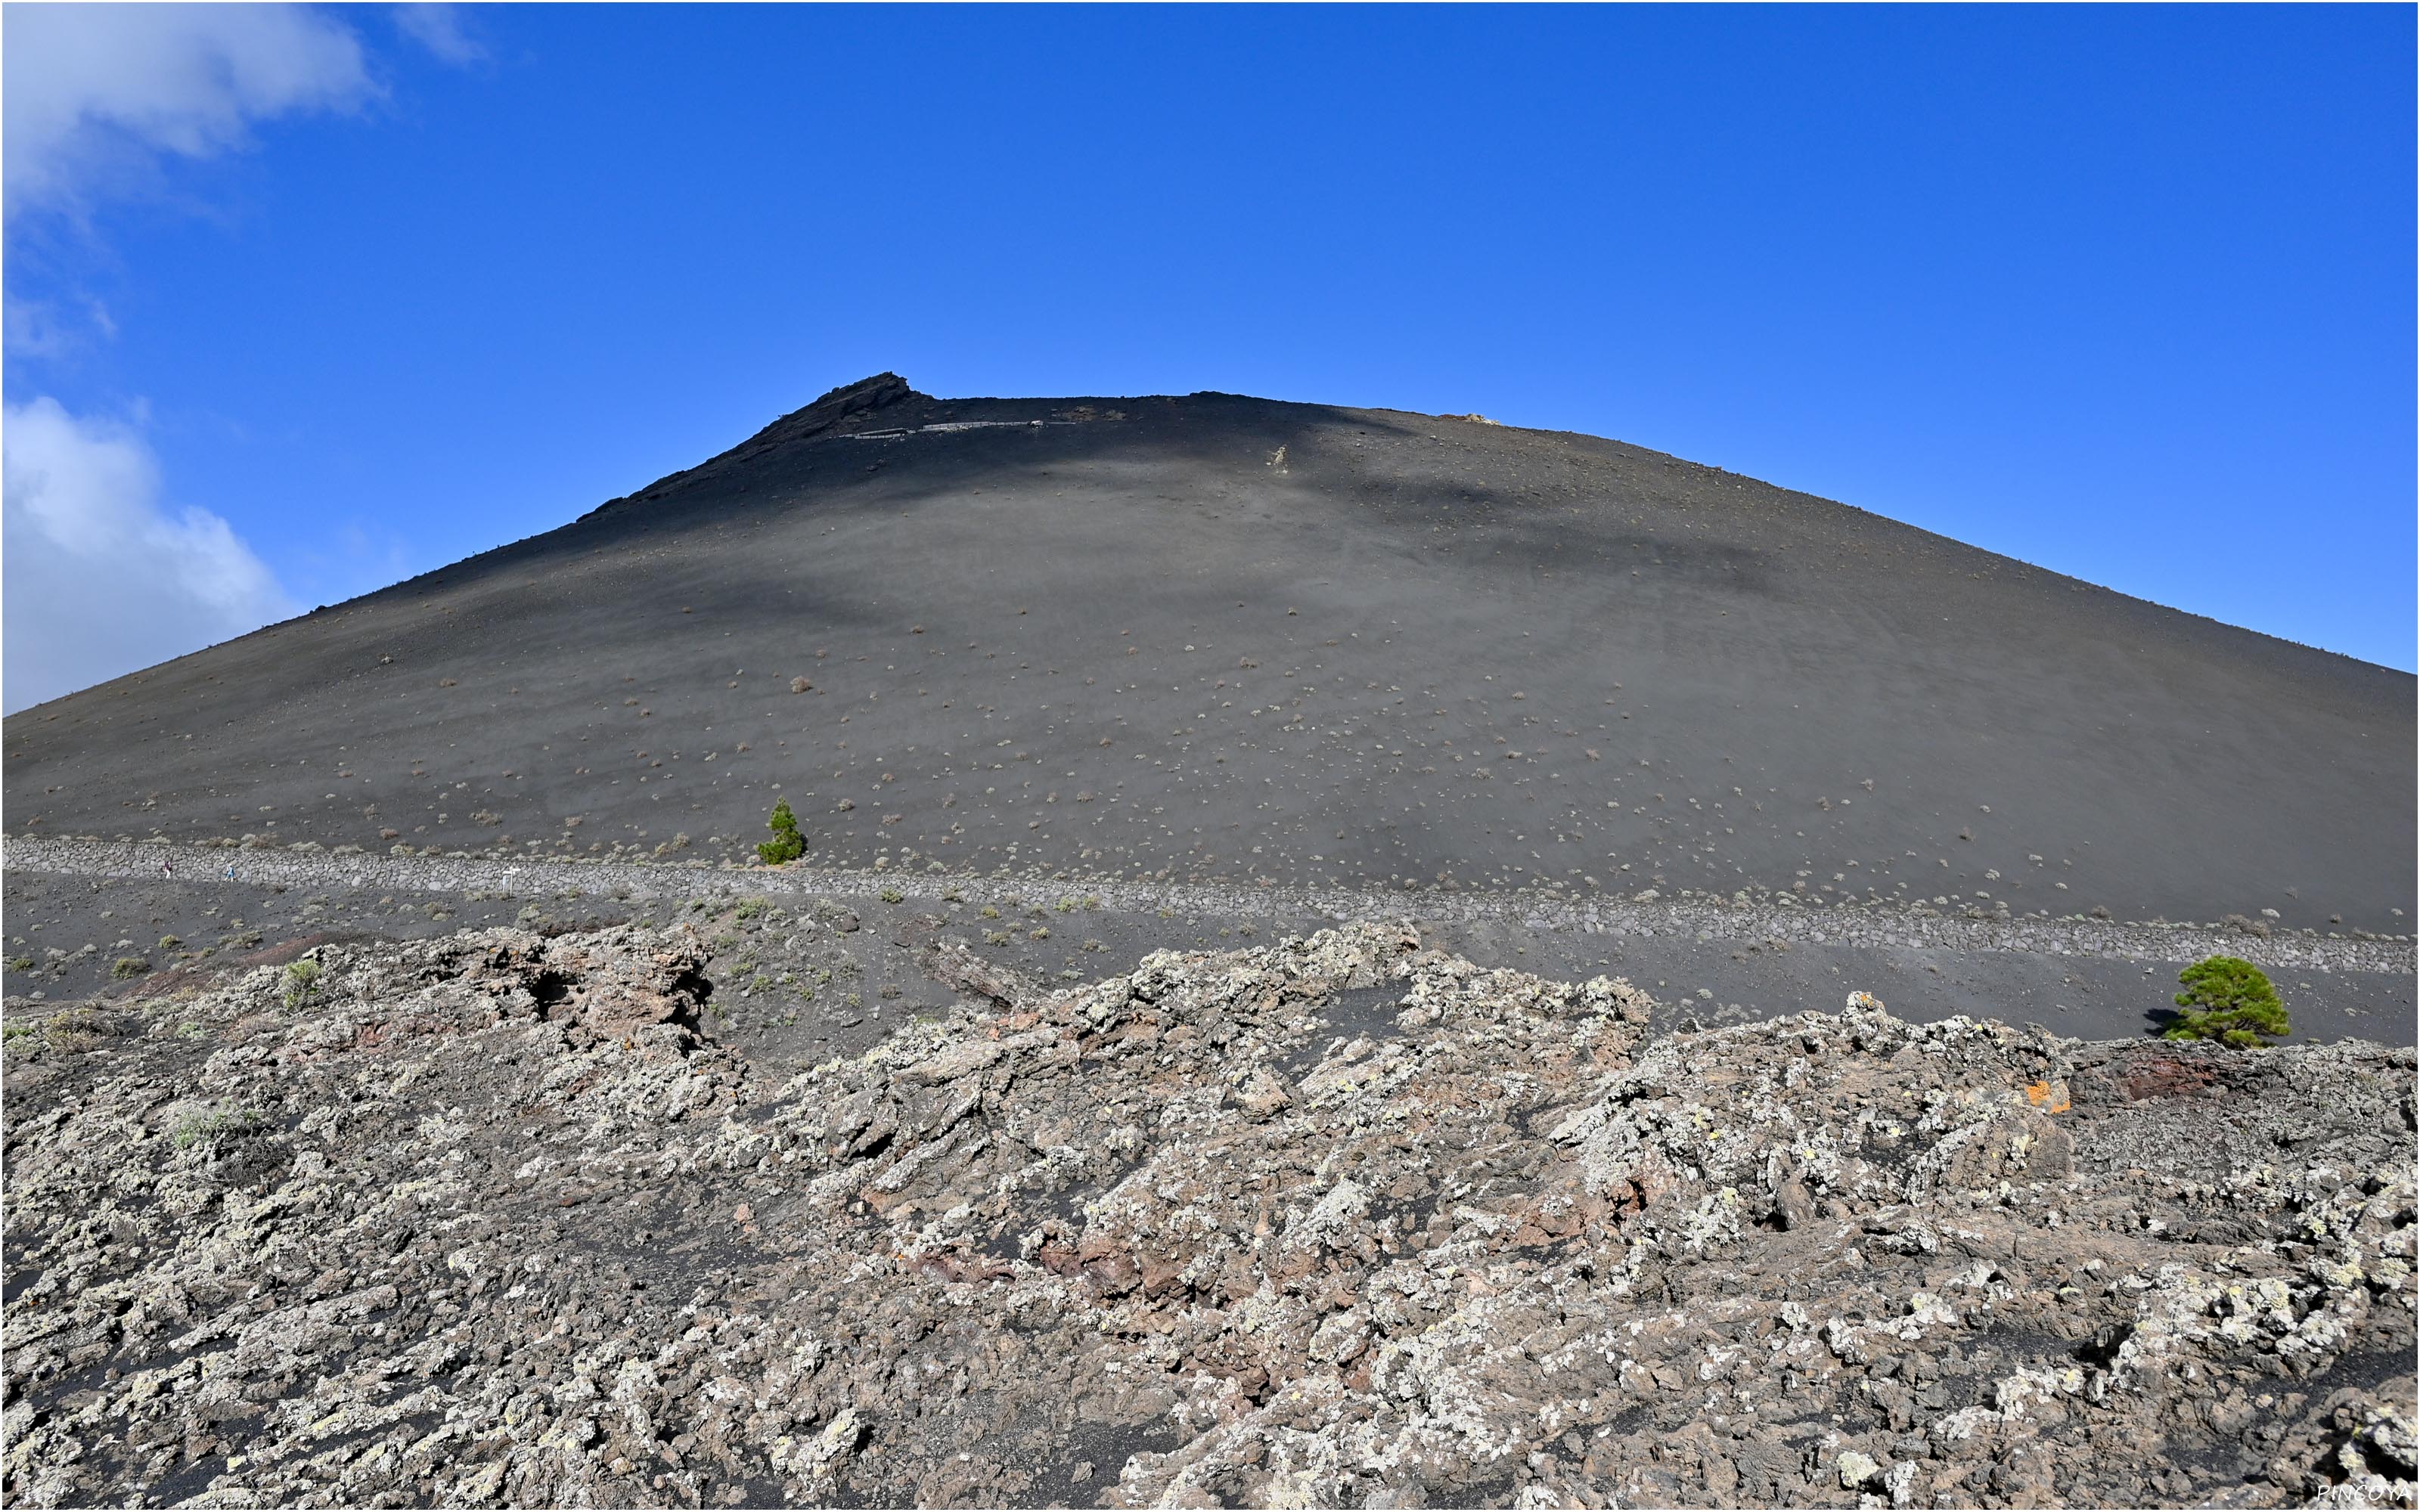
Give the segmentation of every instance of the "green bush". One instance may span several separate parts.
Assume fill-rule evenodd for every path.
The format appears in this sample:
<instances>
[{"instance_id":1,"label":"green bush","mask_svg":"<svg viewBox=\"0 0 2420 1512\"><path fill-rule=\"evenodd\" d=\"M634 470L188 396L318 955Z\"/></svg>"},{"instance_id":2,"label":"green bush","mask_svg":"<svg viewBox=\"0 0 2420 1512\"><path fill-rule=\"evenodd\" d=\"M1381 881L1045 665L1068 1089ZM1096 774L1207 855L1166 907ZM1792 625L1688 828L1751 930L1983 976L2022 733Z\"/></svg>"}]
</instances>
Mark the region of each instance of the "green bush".
<instances>
[{"instance_id":1,"label":"green bush","mask_svg":"<svg viewBox=\"0 0 2420 1512\"><path fill-rule=\"evenodd\" d=\"M182 1119L173 1132L172 1141L177 1149L188 1149L199 1141L225 1134L247 1132L260 1124L261 1115L257 1110L249 1108L228 1109L223 1107L205 1114L198 1113Z\"/></svg>"},{"instance_id":2,"label":"green bush","mask_svg":"<svg viewBox=\"0 0 2420 1512\"><path fill-rule=\"evenodd\" d=\"M289 1009L301 1007L317 990L321 968L318 961L305 958L296 960L287 965L286 975L285 1001Z\"/></svg>"},{"instance_id":3,"label":"green bush","mask_svg":"<svg viewBox=\"0 0 2420 1512\"><path fill-rule=\"evenodd\" d=\"M2266 975L2249 962L2227 956L2212 956L2181 971L2179 982L2187 989L2173 998L2181 1011L2163 1035L2169 1040L2215 1040L2236 1048L2258 1048L2291 1035L2287 1011Z\"/></svg>"},{"instance_id":4,"label":"green bush","mask_svg":"<svg viewBox=\"0 0 2420 1512\"><path fill-rule=\"evenodd\" d=\"M113 980L131 980L147 974L151 969L148 962L139 957L129 956L117 959L113 964L110 974Z\"/></svg>"},{"instance_id":5,"label":"green bush","mask_svg":"<svg viewBox=\"0 0 2420 1512\"><path fill-rule=\"evenodd\" d=\"M777 802L768 822L774 838L770 841L757 843L756 849L761 861L768 865L781 865L797 859L804 854L806 845L791 808L785 798Z\"/></svg>"},{"instance_id":6,"label":"green bush","mask_svg":"<svg viewBox=\"0 0 2420 1512\"><path fill-rule=\"evenodd\" d=\"M895 886L887 886L880 890L879 896L882 902L891 904L897 904L905 902L905 893Z\"/></svg>"}]
</instances>

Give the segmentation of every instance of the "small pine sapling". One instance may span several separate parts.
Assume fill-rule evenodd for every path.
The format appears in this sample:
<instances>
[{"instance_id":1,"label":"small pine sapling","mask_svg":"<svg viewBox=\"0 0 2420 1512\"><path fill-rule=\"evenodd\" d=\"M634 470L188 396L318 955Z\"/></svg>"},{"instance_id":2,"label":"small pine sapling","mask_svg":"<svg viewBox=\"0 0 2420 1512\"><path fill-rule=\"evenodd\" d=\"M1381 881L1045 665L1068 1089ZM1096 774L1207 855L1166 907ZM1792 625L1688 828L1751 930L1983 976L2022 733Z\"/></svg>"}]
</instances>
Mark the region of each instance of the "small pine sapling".
<instances>
[{"instance_id":1,"label":"small pine sapling","mask_svg":"<svg viewBox=\"0 0 2420 1512\"><path fill-rule=\"evenodd\" d=\"M2236 1048L2260 1048L2291 1035L2287 1011L2268 978L2252 963L2234 957L2214 955L2182 970L2179 981L2187 990L2173 998L2181 1011L2163 1035L2169 1040L2215 1040Z\"/></svg>"},{"instance_id":2,"label":"small pine sapling","mask_svg":"<svg viewBox=\"0 0 2420 1512\"><path fill-rule=\"evenodd\" d=\"M768 826L774 837L772 841L757 843L756 850L761 861L768 866L784 864L797 859L805 853L806 845L790 805L785 798L777 802L768 820Z\"/></svg>"}]
</instances>

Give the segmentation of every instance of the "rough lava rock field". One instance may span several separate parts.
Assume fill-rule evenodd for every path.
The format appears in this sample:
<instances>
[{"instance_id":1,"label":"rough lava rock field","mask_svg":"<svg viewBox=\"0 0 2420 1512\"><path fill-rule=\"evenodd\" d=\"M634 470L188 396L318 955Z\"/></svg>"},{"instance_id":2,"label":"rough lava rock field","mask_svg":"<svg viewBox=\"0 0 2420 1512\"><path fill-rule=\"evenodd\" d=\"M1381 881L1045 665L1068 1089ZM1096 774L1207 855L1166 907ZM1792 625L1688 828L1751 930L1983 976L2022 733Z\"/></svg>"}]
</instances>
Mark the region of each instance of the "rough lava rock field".
<instances>
[{"instance_id":1,"label":"rough lava rock field","mask_svg":"<svg viewBox=\"0 0 2420 1512\"><path fill-rule=\"evenodd\" d=\"M888 375L835 391L727 453L539 536L6 719L2 1495L9 1505L2415 1506L2414 679L2141 603L1848 508L1616 442L1437 417L1239 399L940 400ZM2260 964L2295 1016L2286 1046L2246 1052L2157 1040L2179 966L2217 951ZM794 805L813 849L785 870L745 864L776 797Z\"/></svg>"},{"instance_id":2,"label":"rough lava rock field","mask_svg":"<svg viewBox=\"0 0 2420 1512\"><path fill-rule=\"evenodd\" d=\"M2246 1055L2156 1042L2089 1044L1965 1019L1910 1026L1870 1000L1717 1031L1648 1036L1649 997L1622 980L1556 983L1430 951L1404 927L1363 923L1244 951L1154 954L1130 975L1047 993L953 944L928 963L971 1004L896 1030L868 1053L777 1080L711 1037L701 941L684 927L551 936L502 929L377 949L319 946L312 982L268 964L154 1017L96 1007L52 1018L8 1071L10 1504L770 1505L792 1502L1032 1504L2411 1504L2413 1483L2413 1053L2356 1043Z\"/></svg>"}]
</instances>

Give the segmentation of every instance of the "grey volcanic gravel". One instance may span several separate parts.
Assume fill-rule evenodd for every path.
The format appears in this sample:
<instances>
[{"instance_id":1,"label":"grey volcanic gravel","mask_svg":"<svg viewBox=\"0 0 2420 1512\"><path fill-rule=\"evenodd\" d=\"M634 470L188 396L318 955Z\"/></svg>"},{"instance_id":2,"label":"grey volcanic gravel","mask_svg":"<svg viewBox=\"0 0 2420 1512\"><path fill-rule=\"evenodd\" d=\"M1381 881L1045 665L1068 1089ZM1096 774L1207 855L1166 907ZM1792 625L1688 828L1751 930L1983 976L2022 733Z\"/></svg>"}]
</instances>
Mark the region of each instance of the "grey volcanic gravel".
<instances>
[{"instance_id":1,"label":"grey volcanic gravel","mask_svg":"<svg viewBox=\"0 0 2420 1512\"><path fill-rule=\"evenodd\" d=\"M230 852L155 843L8 840L0 842L0 863L8 868L101 876L150 877L165 860L197 881L232 868L239 879L302 887L407 887L430 891L547 885L543 878L574 879L590 889L653 897L688 896L705 886L765 895L830 893L871 899L884 888L926 890L942 884L978 902L1039 891L1081 892L1122 911L1221 914L1286 911L1342 918L1390 910L1451 922L1515 922L1532 930L1731 940L1761 939L2013 951L2143 961L2190 961L2224 951L2272 966L2409 973L2414 961L2411 936L2242 929L2222 924L2127 923L2075 918L1945 917L1932 909L1605 899L1499 893L1389 894L1338 888L1275 888L1129 883L1063 872L1050 879L997 879L789 868L675 866L579 860L328 855L317 848Z\"/></svg>"},{"instance_id":2,"label":"grey volcanic gravel","mask_svg":"<svg viewBox=\"0 0 2420 1512\"><path fill-rule=\"evenodd\" d=\"M550 854L743 856L777 796L792 802L818 860L840 865L1309 887L1513 888L1919 903L2020 914L2277 918L2299 928L2406 932L2414 907L2413 678L2137 601L1838 504L1618 442L1423 416L1201 395L1127 400L936 400L890 378L829 395L730 452L552 532L6 718L6 812L10 832Z\"/></svg>"},{"instance_id":3,"label":"grey volcanic gravel","mask_svg":"<svg viewBox=\"0 0 2420 1512\"><path fill-rule=\"evenodd\" d=\"M1656 1035L1652 997L1619 979L1563 984L1427 949L1404 924L1357 922L1247 950L1153 954L1130 973L1053 990L951 938L916 948L956 1003L796 1074L775 1072L720 1039L707 939L688 926L338 943L175 994L10 1012L6 1045L6 1492L10 1504L2413 1504L2413 1052L2357 1042L2248 1053L2154 1042L2089 1043L1965 1018L1912 1026L1869 1000L1722 1030Z\"/></svg>"}]
</instances>

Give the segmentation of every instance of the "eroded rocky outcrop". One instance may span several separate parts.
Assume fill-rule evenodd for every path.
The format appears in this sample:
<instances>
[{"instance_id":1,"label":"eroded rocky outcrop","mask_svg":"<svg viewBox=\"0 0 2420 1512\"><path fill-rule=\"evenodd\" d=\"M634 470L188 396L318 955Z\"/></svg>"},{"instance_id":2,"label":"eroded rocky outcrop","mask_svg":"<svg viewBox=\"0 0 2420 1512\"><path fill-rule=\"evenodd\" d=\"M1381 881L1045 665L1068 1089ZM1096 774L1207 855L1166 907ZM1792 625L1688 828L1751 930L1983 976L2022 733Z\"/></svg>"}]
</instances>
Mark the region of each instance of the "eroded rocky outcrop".
<instances>
[{"instance_id":1,"label":"eroded rocky outcrop","mask_svg":"<svg viewBox=\"0 0 2420 1512\"><path fill-rule=\"evenodd\" d=\"M679 490L718 473L726 472L776 450L862 422L876 410L921 396L896 373L886 372L834 388L811 403L774 421L738 445L694 467L670 474L626 498L610 501L582 518L612 514Z\"/></svg>"},{"instance_id":2,"label":"eroded rocky outcrop","mask_svg":"<svg viewBox=\"0 0 2420 1512\"><path fill-rule=\"evenodd\" d=\"M1916 1027L1869 1002L1746 1027L1648 1040L1648 998L1621 980L1557 984L1428 951L1404 928L1361 923L1260 950L1151 956L1133 975L1061 992L952 957L968 1006L783 1083L717 1044L699 942L679 929L548 936L500 931L402 947L321 945L312 980L275 965L183 1000L69 1009L8 1041L6 1491L11 1504L2412 1504L2413 1054L2355 1044L2240 1055L2163 1043L2087 1044L1968 1020Z\"/></svg>"}]
</instances>

